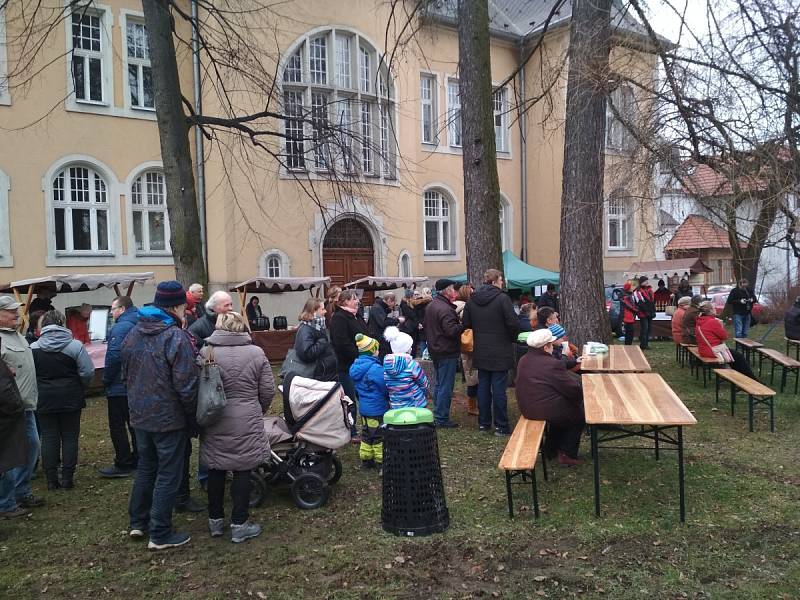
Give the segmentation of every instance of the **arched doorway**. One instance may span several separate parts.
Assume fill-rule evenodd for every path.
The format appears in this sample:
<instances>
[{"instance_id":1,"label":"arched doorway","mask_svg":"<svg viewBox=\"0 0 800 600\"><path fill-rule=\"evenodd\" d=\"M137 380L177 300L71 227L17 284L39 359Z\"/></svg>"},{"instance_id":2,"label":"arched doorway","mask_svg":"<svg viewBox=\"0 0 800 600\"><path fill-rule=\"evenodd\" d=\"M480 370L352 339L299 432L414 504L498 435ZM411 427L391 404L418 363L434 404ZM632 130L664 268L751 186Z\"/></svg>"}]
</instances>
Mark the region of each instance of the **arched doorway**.
<instances>
[{"instance_id":1,"label":"arched doorway","mask_svg":"<svg viewBox=\"0 0 800 600\"><path fill-rule=\"evenodd\" d=\"M331 285L337 285L341 286L346 283L367 276L374 275L374 249L371 235L365 226L355 218L346 218L336 221L326 232L323 242L323 271L324 275L331 278ZM373 292L365 292L363 300L365 304L370 305L373 299Z\"/></svg>"}]
</instances>

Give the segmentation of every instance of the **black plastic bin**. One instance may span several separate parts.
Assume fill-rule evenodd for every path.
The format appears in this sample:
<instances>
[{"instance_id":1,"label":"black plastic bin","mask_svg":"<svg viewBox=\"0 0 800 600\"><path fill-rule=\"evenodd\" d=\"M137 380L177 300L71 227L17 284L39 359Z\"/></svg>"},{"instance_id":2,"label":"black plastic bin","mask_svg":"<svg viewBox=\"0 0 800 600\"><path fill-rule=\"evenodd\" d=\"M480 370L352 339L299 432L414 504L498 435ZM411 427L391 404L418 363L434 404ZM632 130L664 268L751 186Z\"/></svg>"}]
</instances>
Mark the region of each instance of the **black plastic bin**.
<instances>
[{"instance_id":1,"label":"black plastic bin","mask_svg":"<svg viewBox=\"0 0 800 600\"><path fill-rule=\"evenodd\" d=\"M437 438L431 411L419 408L389 410L384 416L385 429L384 438L382 526L385 531L402 536L423 536L445 531L449 525L449 514L446 503L439 459Z\"/></svg>"}]
</instances>

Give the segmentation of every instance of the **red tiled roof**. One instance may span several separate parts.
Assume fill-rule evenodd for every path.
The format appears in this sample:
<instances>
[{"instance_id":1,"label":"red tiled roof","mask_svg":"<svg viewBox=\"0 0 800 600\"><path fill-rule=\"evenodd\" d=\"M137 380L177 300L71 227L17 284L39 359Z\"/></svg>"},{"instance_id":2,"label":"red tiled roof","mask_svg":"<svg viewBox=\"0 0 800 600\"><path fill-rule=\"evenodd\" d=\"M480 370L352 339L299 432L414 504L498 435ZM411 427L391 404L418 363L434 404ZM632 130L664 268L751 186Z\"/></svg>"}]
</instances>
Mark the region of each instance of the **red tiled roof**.
<instances>
[{"instance_id":1,"label":"red tiled roof","mask_svg":"<svg viewBox=\"0 0 800 600\"><path fill-rule=\"evenodd\" d=\"M722 228L714 224L704 217L694 214L688 216L678 228L672 238L665 247L665 251L688 250L711 248L730 248L730 245L727 232Z\"/></svg>"},{"instance_id":2,"label":"red tiled roof","mask_svg":"<svg viewBox=\"0 0 800 600\"><path fill-rule=\"evenodd\" d=\"M702 197L725 196L731 196L734 192L730 177L715 170L710 165L699 163L688 163L691 171L687 172L683 179L687 193ZM753 192L766 191L768 181L749 176L738 176L737 183L740 192Z\"/></svg>"}]
</instances>

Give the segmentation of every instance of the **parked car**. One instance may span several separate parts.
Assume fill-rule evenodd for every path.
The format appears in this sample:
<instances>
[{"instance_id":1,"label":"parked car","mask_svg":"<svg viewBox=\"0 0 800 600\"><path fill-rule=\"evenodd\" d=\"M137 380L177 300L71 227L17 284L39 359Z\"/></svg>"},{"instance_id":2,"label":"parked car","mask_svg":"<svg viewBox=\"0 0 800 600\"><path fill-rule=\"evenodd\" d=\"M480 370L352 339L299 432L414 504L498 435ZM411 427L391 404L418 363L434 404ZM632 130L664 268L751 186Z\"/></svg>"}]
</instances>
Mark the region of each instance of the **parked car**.
<instances>
[{"instance_id":1,"label":"parked car","mask_svg":"<svg viewBox=\"0 0 800 600\"><path fill-rule=\"evenodd\" d=\"M604 291L606 306L612 331L617 337L621 337L623 334L622 311L621 300L623 290L615 284L605 286Z\"/></svg>"}]
</instances>

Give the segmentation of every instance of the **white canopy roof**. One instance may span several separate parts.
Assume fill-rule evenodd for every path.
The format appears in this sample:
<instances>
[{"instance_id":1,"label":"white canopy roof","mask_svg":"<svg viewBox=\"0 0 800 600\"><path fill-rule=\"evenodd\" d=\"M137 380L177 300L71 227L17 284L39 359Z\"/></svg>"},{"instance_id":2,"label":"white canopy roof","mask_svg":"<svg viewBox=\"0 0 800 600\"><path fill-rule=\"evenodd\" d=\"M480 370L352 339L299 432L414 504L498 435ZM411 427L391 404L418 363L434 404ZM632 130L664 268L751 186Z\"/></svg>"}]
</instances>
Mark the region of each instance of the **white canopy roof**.
<instances>
[{"instance_id":1,"label":"white canopy roof","mask_svg":"<svg viewBox=\"0 0 800 600\"><path fill-rule=\"evenodd\" d=\"M295 277L275 278L259 277L255 277L229 287L229 291L234 291L252 293L276 293L294 291L303 291L330 284L330 277L324 277L309 278Z\"/></svg>"},{"instance_id":2,"label":"white canopy roof","mask_svg":"<svg viewBox=\"0 0 800 600\"><path fill-rule=\"evenodd\" d=\"M32 285L34 293L47 290L62 293L90 291L103 287L110 288L117 286L129 286L136 283L143 284L154 279L154 272L145 272L141 273L128 273L53 275L16 281L0 285L0 293L7 293L15 291L26 292Z\"/></svg>"}]
</instances>

